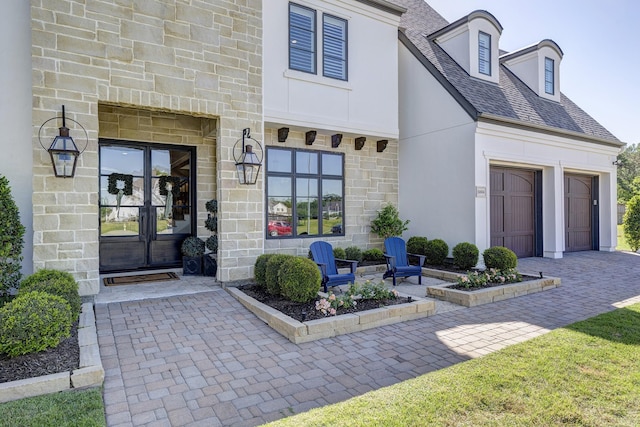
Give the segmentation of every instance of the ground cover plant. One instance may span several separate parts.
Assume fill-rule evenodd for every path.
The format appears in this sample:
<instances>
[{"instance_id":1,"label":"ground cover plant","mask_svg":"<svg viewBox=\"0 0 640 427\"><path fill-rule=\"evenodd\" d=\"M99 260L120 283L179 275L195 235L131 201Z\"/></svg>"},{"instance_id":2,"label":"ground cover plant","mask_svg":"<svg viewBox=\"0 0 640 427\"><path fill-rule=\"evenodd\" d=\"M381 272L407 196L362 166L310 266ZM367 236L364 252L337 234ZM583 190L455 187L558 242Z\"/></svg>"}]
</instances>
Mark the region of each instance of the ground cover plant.
<instances>
[{"instance_id":1,"label":"ground cover plant","mask_svg":"<svg viewBox=\"0 0 640 427\"><path fill-rule=\"evenodd\" d=\"M104 413L104 405L100 388L85 390L76 390L50 394L0 404L0 427L6 426L35 427L97 427L106 426L106 421Z\"/></svg>"},{"instance_id":2,"label":"ground cover plant","mask_svg":"<svg viewBox=\"0 0 640 427\"><path fill-rule=\"evenodd\" d=\"M573 324L520 344L514 345L481 358L468 361L338 403L274 422L269 426L319 426L323 425L360 426L380 425L389 426L427 425L448 426L503 426L507 425L540 426L578 425L583 426L636 426L640 424L640 303Z\"/></svg>"}]
</instances>

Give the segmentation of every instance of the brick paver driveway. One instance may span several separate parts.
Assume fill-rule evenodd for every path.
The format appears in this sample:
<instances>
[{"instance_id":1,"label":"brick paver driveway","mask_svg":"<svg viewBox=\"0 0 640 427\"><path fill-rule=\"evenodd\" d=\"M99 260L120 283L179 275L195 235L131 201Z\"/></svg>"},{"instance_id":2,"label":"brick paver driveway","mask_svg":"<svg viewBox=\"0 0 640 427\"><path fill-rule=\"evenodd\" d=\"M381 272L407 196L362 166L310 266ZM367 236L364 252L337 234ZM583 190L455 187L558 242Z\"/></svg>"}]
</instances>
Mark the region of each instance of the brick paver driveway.
<instances>
[{"instance_id":1,"label":"brick paver driveway","mask_svg":"<svg viewBox=\"0 0 640 427\"><path fill-rule=\"evenodd\" d=\"M548 331L640 300L640 256L626 253L585 252L568 254L561 260L534 258L520 260L519 271L562 277L562 286L556 289L483 306L453 311L427 318L299 345L293 344L272 330L221 289L193 295L95 306L101 356L106 373L104 395L108 426L254 425L346 399L478 356L539 335Z\"/></svg>"}]
</instances>

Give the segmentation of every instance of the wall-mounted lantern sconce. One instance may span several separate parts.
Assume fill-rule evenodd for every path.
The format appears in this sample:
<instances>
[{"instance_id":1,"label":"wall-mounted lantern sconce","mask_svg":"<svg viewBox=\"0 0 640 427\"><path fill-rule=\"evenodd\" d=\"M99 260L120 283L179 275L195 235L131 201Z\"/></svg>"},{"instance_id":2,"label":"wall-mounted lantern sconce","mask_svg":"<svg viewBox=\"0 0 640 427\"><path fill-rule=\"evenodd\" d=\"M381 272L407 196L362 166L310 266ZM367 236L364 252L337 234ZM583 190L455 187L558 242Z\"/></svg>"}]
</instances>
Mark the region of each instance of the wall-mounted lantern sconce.
<instances>
[{"instance_id":1,"label":"wall-mounted lantern sconce","mask_svg":"<svg viewBox=\"0 0 640 427\"><path fill-rule=\"evenodd\" d=\"M288 136L289 132L289 128L288 127L278 128L278 142L285 142Z\"/></svg>"},{"instance_id":2,"label":"wall-mounted lantern sconce","mask_svg":"<svg viewBox=\"0 0 640 427\"><path fill-rule=\"evenodd\" d=\"M317 132L318 131L313 130L311 131L306 132L305 137L305 144L308 145L312 145L315 140Z\"/></svg>"},{"instance_id":3,"label":"wall-mounted lantern sconce","mask_svg":"<svg viewBox=\"0 0 640 427\"><path fill-rule=\"evenodd\" d=\"M363 146L364 147L366 139L365 137L358 137L356 138L355 139L355 149L358 150L362 150Z\"/></svg>"},{"instance_id":4,"label":"wall-mounted lantern sconce","mask_svg":"<svg viewBox=\"0 0 640 427\"><path fill-rule=\"evenodd\" d=\"M611 163L615 166L621 166L622 162L618 159L617 158Z\"/></svg>"},{"instance_id":5,"label":"wall-mounted lantern sconce","mask_svg":"<svg viewBox=\"0 0 640 427\"><path fill-rule=\"evenodd\" d=\"M342 140L342 134L335 134L331 136L331 142L332 148L337 148L340 144Z\"/></svg>"},{"instance_id":6,"label":"wall-mounted lantern sconce","mask_svg":"<svg viewBox=\"0 0 640 427\"><path fill-rule=\"evenodd\" d=\"M263 150L261 144L250 135L250 128L245 128L241 139L236 142L233 149L235 163L239 181L240 184L251 185L255 184L258 178L263 156ZM253 140L257 147L251 144L247 144L248 140ZM241 141L242 145L240 147L239 145Z\"/></svg>"},{"instance_id":7,"label":"wall-mounted lantern sconce","mask_svg":"<svg viewBox=\"0 0 640 427\"><path fill-rule=\"evenodd\" d=\"M74 176L79 155L85 150L88 144L88 134L82 125L73 119L68 119L76 124L85 132L85 146L82 151L78 149L66 126L65 108L63 104L62 109L62 127L59 128L59 135L55 137L49 148L47 150L42 143L41 134L43 129L48 122L59 119L59 117L52 118L44 122L39 129L38 137L41 146L48 151L54 169L54 173L56 177L70 178Z\"/></svg>"},{"instance_id":8,"label":"wall-mounted lantern sconce","mask_svg":"<svg viewBox=\"0 0 640 427\"><path fill-rule=\"evenodd\" d=\"M378 141L377 142L377 152L382 152L386 149L388 142L388 140L380 140Z\"/></svg>"}]
</instances>

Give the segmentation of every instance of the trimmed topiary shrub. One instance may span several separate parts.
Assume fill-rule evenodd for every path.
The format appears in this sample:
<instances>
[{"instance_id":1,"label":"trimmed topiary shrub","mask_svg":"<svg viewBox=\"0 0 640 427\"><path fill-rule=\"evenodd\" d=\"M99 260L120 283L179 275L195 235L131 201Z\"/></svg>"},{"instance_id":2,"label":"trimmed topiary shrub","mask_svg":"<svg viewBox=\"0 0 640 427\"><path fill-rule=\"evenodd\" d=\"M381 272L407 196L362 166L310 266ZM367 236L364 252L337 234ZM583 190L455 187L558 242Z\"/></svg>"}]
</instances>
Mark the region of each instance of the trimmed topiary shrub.
<instances>
[{"instance_id":1,"label":"trimmed topiary shrub","mask_svg":"<svg viewBox=\"0 0 640 427\"><path fill-rule=\"evenodd\" d=\"M307 302L312 300L316 297L321 286L321 274L316 264L312 261L306 258L300 257L289 257L280 264L279 278L280 292L282 296L291 301L298 302Z\"/></svg>"},{"instance_id":2,"label":"trimmed topiary shrub","mask_svg":"<svg viewBox=\"0 0 640 427\"><path fill-rule=\"evenodd\" d=\"M634 252L640 250L640 195L636 195L630 199L626 206L626 210L623 221L623 230L625 238L630 247Z\"/></svg>"},{"instance_id":3,"label":"trimmed topiary shrub","mask_svg":"<svg viewBox=\"0 0 640 427\"><path fill-rule=\"evenodd\" d=\"M265 278L266 288L269 293L273 295L280 295L279 272L281 268L282 263L288 259L294 257L293 255L279 254L275 254L268 259L266 267Z\"/></svg>"},{"instance_id":4,"label":"trimmed topiary shrub","mask_svg":"<svg viewBox=\"0 0 640 427\"><path fill-rule=\"evenodd\" d=\"M266 272L267 264L270 258L276 254L263 254L258 257L254 265L254 273L256 284L263 288L266 288Z\"/></svg>"},{"instance_id":5,"label":"trimmed topiary shrub","mask_svg":"<svg viewBox=\"0 0 640 427\"><path fill-rule=\"evenodd\" d=\"M442 265L444 261L448 255L449 249L447 243L443 240L439 239L435 239L428 242L425 249L426 261L428 264L437 265Z\"/></svg>"},{"instance_id":6,"label":"trimmed topiary shrub","mask_svg":"<svg viewBox=\"0 0 640 427\"><path fill-rule=\"evenodd\" d=\"M486 249L483 253L483 257L484 263L487 269L494 268L500 270L511 269L515 269L517 265L517 257L515 253L506 247L498 246L497 246Z\"/></svg>"},{"instance_id":7,"label":"trimmed topiary shrub","mask_svg":"<svg viewBox=\"0 0 640 427\"><path fill-rule=\"evenodd\" d=\"M55 270L43 269L27 277L21 284L18 294L18 296L25 294L32 291L39 291L62 297L70 306L72 317L72 321L77 321L81 310L82 302L78 292L78 284L70 273Z\"/></svg>"},{"instance_id":8,"label":"trimmed topiary shrub","mask_svg":"<svg viewBox=\"0 0 640 427\"><path fill-rule=\"evenodd\" d=\"M408 239L407 244L407 252L410 253L420 255L426 255L427 251L428 239L425 237L413 236Z\"/></svg>"},{"instance_id":9,"label":"trimmed topiary shrub","mask_svg":"<svg viewBox=\"0 0 640 427\"><path fill-rule=\"evenodd\" d=\"M345 259L346 257L345 249L339 247L335 247L334 249L333 247L333 252L334 258Z\"/></svg>"},{"instance_id":10,"label":"trimmed topiary shrub","mask_svg":"<svg viewBox=\"0 0 640 427\"><path fill-rule=\"evenodd\" d=\"M0 175L0 297L8 295L11 289L18 287L21 277L21 269L22 253L24 242L23 237L26 230L20 221L19 211L12 197L9 181L6 177Z\"/></svg>"},{"instance_id":11,"label":"trimmed topiary shrub","mask_svg":"<svg viewBox=\"0 0 640 427\"><path fill-rule=\"evenodd\" d=\"M358 247L354 246L350 246L345 249L345 255L346 259L350 260L354 260L360 262L363 260L363 256L362 252Z\"/></svg>"},{"instance_id":12,"label":"trimmed topiary shrub","mask_svg":"<svg viewBox=\"0 0 640 427\"><path fill-rule=\"evenodd\" d=\"M479 255L479 251L476 245L467 242L463 242L458 244L454 247L452 252L453 258L453 264L461 269L468 270L474 267L478 263Z\"/></svg>"},{"instance_id":13,"label":"trimmed topiary shrub","mask_svg":"<svg viewBox=\"0 0 640 427\"><path fill-rule=\"evenodd\" d=\"M192 257L201 257L205 252L205 242L199 238L195 236L188 236L183 242L181 246L181 251L183 256Z\"/></svg>"},{"instance_id":14,"label":"trimmed topiary shrub","mask_svg":"<svg viewBox=\"0 0 640 427\"><path fill-rule=\"evenodd\" d=\"M41 351L58 346L62 340L69 337L72 323L70 305L61 297L44 292L34 291L20 295L0 309L0 352L12 357Z\"/></svg>"},{"instance_id":15,"label":"trimmed topiary shrub","mask_svg":"<svg viewBox=\"0 0 640 427\"><path fill-rule=\"evenodd\" d=\"M214 253L217 253L218 247L218 236L216 235L210 235L205 242L205 245L207 249Z\"/></svg>"},{"instance_id":16,"label":"trimmed topiary shrub","mask_svg":"<svg viewBox=\"0 0 640 427\"><path fill-rule=\"evenodd\" d=\"M363 259L367 261L374 262L379 262L384 263L385 261L384 253L380 249L375 248L371 249L370 249L363 252Z\"/></svg>"}]
</instances>

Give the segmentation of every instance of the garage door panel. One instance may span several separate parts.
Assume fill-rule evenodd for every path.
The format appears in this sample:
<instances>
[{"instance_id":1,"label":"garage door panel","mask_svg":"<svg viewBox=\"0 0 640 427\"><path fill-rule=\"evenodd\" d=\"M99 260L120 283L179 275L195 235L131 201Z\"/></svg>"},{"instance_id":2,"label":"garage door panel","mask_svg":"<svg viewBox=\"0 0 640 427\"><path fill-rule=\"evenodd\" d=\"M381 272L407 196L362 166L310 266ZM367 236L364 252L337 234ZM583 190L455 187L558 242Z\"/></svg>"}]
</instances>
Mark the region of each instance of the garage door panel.
<instances>
[{"instance_id":1,"label":"garage door panel","mask_svg":"<svg viewBox=\"0 0 640 427\"><path fill-rule=\"evenodd\" d=\"M490 167L490 204L491 246L504 246L514 251L518 257L526 257L533 256L535 252L535 171L527 170L497 167Z\"/></svg>"},{"instance_id":2,"label":"garage door panel","mask_svg":"<svg viewBox=\"0 0 640 427\"><path fill-rule=\"evenodd\" d=\"M591 250L593 247L593 222L592 205L593 207L592 182L593 178L589 176L565 174L565 248L566 252Z\"/></svg>"}]
</instances>

